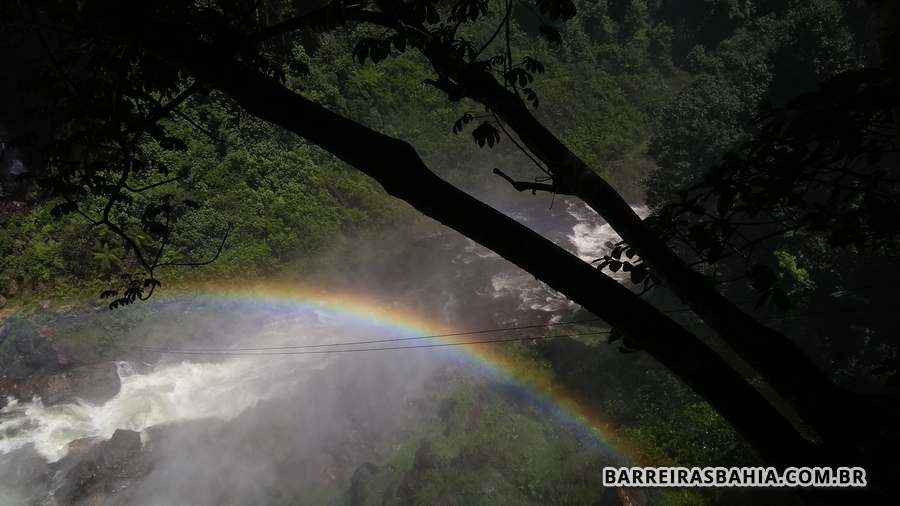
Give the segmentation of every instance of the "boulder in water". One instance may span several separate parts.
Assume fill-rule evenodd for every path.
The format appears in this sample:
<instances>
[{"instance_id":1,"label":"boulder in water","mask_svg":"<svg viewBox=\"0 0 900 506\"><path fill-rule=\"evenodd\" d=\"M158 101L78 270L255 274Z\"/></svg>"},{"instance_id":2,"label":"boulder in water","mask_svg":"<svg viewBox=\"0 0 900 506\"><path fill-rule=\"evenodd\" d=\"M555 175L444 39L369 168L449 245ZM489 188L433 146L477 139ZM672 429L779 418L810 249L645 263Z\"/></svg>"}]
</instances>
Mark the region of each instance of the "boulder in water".
<instances>
[{"instance_id":1,"label":"boulder in water","mask_svg":"<svg viewBox=\"0 0 900 506\"><path fill-rule=\"evenodd\" d=\"M21 380L38 371L57 371L62 369L63 365L60 361L60 356L48 338L40 333L38 327L31 322L23 318L11 318L4 323L0 335L0 376L16 380Z\"/></svg>"},{"instance_id":2,"label":"boulder in water","mask_svg":"<svg viewBox=\"0 0 900 506\"><path fill-rule=\"evenodd\" d=\"M72 452L58 463L60 471L57 476L60 485L55 494L65 504L105 504L107 497L121 493L132 482L144 476L150 470L145 459L141 459L142 449L140 434L134 431L117 429L110 440Z\"/></svg>"},{"instance_id":3,"label":"boulder in water","mask_svg":"<svg viewBox=\"0 0 900 506\"><path fill-rule=\"evenodd\" d=\"M40 396L45 406L53 405L71 401L75 399L81 399L95 404L107 401L118 393L121 387L121 383L115 362L109 362L73 368L65 372L51 375L39 381L36 394Z\"/></svg>"},{"instance_id":4,"label":"boulder in water","mask_svg":"<svg viewBox=\"0 0 900 506\"><path fill-rule=\"evenodd\" d=\"M122 429L117 429L111 439L103 444L103 450L101 454L103 467L108 470L116 472L121 475L127 475L127 471L133 457L140 453L142 446L140 432Z\"/></svg>"},{"instance_id":5,"label":"boulder in water","mask_svg":"<svg viewBox=\"0 0 900 506\"><path fill-rule=\"evenodd\" d=\"M32 444L5 454L0 454L0 504L40 504L33 498L45 497L48 493L47 485L53 476L51 467L42 456L38 454ZM54 503L47 503L49 506Z\"/></svg>"},{"instance_id":6,"label":"boulder in water","mask_svg":"<svg viewBox=\"0 0 900 506\"><path fill-rule=\"evenodd\" d=\"M67 445L67 449L69 453L82 452L90 448L99 442L101 440L97 437L84 437L72 441Z\"/></svg>"},{"instance_id":7,"label":"boulder in water","mask_svg":"<svg viewBox=\"0 0 900 506\"><path fill-rule=\"evenodd\" d=\"M65 372L47 375L28 374L24 379L15 380L11 375L0 377L0 407L5 406L7 397L12 397L26 402L35 397L40 397L44 406L48 406L71 402L80 399L97 405L112 398L120 391L121 383L116 364L110 362L72 368Z\"/></svg>"}]
</instances>

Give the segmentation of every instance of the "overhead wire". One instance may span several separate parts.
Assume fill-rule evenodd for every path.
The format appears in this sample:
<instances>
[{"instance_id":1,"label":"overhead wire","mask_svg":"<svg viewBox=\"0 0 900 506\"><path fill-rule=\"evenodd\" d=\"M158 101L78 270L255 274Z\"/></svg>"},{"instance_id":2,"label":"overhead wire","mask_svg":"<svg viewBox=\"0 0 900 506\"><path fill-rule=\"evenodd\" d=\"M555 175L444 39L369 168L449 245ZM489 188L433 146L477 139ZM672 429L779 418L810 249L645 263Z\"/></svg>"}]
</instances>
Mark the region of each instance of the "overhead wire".
<instances>
[{"instance_id":1,"label":"overhead wire","mask_svg":"<svg viewBox=\"0 0 900 506\"><path fill-rule=\"evenodd\" d=\"M519 342L538 340L545 340L561 338L571 338L605 334L610 331L594 331L596 332L577 333L548 336L536 336L489 339L462 342L434 343L415 345L360 348L321 350L284 351L232 351L228 349L221 349L214 351L195 351L180 349L145 349L142 351L150 351L159 353L193 355L218 356L259 356L282 355L300 355L384 351L408 349L433 348L474 345Z\"/></svg>"},{"instance_id":2,"label":"overhead wire","mask_svg":"<svg viewBox=\"0 0 900 506\"><path fill-rule=\"evenodd\" d=\"M406 337L371 339L345 342L279 346L261 347L235 348L179 348L185 351L263 351L268 350L318 348L341 346L361 345L431 339L454 337L524 330L540 329L548 327L593 323L603 321L599 318L586 319L563 322L551 322L543 324L503 327L448 333Z\"/></svg>"},{"instance_id":3,"label":"overhead wire","mask_svg":"<svg viewBox=\"0 0 900 506\"><path fill-rule=\"evenodd\" d=\"M275 346L222 348L178 348L143 346L130 346L136 349L148 352L198 355L287 355L341 353L357 351L370 351L393 350L412 348L433 348L438 347L513 342L540 339L575 337L604 334L609 334L611 329L581 333L576 333L554 336L533 336L435 344L365 348L346 348L323 350L319 348L329 348L413 341L526 330L542 329L549 327L595 323L605 321L599 317L578 320L527 325L502 327L447 333L405 337L371 339L341 342ZM762 321L768 322L827 313L829 312L808 312L776 316ZM664 313L675 313L692 311L689 307L659 310ZM870 307L848 312L872 312L875 308ZM755 302L755 299L736 303ZM850 292L854 289L847 289L840 292ZM290 350L314 350L303 352Z\"/></svg>"}]
</instances>

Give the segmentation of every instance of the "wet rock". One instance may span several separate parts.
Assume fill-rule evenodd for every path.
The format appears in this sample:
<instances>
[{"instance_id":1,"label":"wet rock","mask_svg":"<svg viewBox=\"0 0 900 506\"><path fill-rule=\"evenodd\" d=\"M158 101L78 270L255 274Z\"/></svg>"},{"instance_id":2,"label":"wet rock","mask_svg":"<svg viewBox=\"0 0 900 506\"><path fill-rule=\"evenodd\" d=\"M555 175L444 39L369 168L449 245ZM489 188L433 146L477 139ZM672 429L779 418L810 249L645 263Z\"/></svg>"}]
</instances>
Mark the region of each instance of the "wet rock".
<instances>
[{"instance_id":1,"label":"wet rock","mask_svg":"<svg viewBox=\"0 0 900 506\"><path fill-rule=\"evenodd\" d=\"M38 326L24 318L12 318L3 323L2 337L0 341L0 376L17 380L23 379L39 371L56 372L63 369L66 364L64 359L55 347L52 340L46 335L42 334Z\"/></svg>"},{"instance_id":2,"label":"wet rock","mask_svg":"<svg viewBox=\"0 0 900 506\"><path fill-rule=\"evenodd\" d=\"M4 468L3 478L23 484L46 480L50 476L51 472L50 468L46 461L30 445L0 456L0 467ZM4 465L11 464L7 467Z\"/></svg>"},{"instance_id":3,"label":"wet rock","mask_svg":"<svg viewBox=\"0 0 900 506\"><path fill-rule=\"evenodd\" d=\"M46 485L51 481L52 471L49 464L36 452L33 446L29 445L6 454L0 454L0 481L3 485L0 489L0 504L36 504L36 498L46 497L49 492Z\"/></svg>"},{"instance_id":4,"label":"wet rock","mask_svg":"<svg viewBox=\"0 0 900 506\"><path fill-rule=\"evenodd\" d=\"M112 471L123 476L127 476L129 465L133 457L141 451L142 444L139 432L122 429L117 429L111 439L105 443L102 455L102 463L105 469Z\"/></svg>"},{"instance_id":5,"label":"wet rock","mask_svg":"<svg viewBox=\"0 0 900 506\"><path fill-rule=\"evenodd\" d=\"M65 504L108 504L111 497L120 494L134 482L147 474L150 469L145 459L142 459L142 447L140 434L134 431L117 429L110 440L71 453L58 463L59 471L56 476L58 488L55 495Z\"/></svg>"},{"instance_id":6,"label":"wet rock","mask_svg":"<svg viewBox=\"0 0 900 506\"><path fill-rule=\"evenodd\" d=\"M6 406L9 398L28 401L34 397L35 393L32 383L25 381L17 381L6 377L8 378L0 378L0 409Z\"/></svg>"},{"instance_id":7,"label":"wet rock","mask_svg":"<svg viewBox=\"0 0 900 506\"><path fill-rule=\"evenodd\" d=\"M109 362L93 365L76 367L64 372L48 375L39 375L22 363L15 363L4 371L6 377L0 377L0 407L5 406L8 396L23 401L29 401L36 397L40 397L44 405L48 406L81 400L95 404L99 404L112 398L120 391L121 383L115 363Z\"/></svg>"},{"instance_id":8,"label":"wet rock","mask_svg":"<svg viewBox=\"0 0 900 506\"><path fill-rule=\"evenodd\" d=\"M22 357L16 357L14 354L13 357L7 360L2 360L0 364L0 377L7 378L11 380L23 380L34 374L37 370L36 368L28 364L26 360Z\"/></svg>"},{"instance_id":9,"label":"wet rock","mask_svg":"<svg viewBox=\"0 0 900 506\"><path fill-rule=\"evenodd\" d=\"M51 375L41 380L36 392L41 398L45 406L53 405L80 399L95 404L105 402L117 394L121 387L121 383L115 362L109 362L73 368L65 372Z\"/></svg>"},{"instance_id":10,"label":"wet rock","mask_svg":"<svg viewBox=\"0 0 900 506\"><path fill-rule=\"evenodd\" d=\"M67 445L68 453L82 452L90 448L101 441L98 437L84 437L72 441Z\"/></svg>"},{"instance_id":11,"label":"wet rock","mask_svg":"<svg viewBox=\"0 0 900 506\"><path fill-rule=\"evenodd\" d=\"M13 381L25 379L34 373L35 369L22 361L15 361L4 368L3 375Z\"/></svg>"},{"instance_id":12,"label":"wet rock","mask_svg":"<svg viewBox=\"0 0 900 506\"><path fill-rule=\"evenodd\" d=\"M0 309L4 308L6 305L8 301L7 298L2 295L0 295Z\"/></svg>"}]
</instances>

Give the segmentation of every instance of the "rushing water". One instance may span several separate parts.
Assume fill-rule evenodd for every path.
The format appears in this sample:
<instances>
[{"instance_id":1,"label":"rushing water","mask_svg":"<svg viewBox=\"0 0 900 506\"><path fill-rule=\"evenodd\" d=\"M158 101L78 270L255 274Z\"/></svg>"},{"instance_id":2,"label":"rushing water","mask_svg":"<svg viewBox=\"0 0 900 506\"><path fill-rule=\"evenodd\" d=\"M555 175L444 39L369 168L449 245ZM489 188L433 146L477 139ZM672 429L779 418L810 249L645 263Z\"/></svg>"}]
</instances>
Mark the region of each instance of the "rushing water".
<instances>
[{"instance_id":1,"label":"rushing water","mask_svg":"<svg viewBox=\"0 0 900 506\"><path fill-rule=\"evenodd\" d=\"M205 418L230 419L261 400L273 395L272 385L286 372L280 367L260 367L259 359L245 358L218 363L181 363L161 366L143 374L135 373L127 362L117 363L122 386L120 392L107 402L97 405L84 402L70 403L45 407L39 399L24 403L13 400L0 413L0 434L6 435L0 441L0 453L6 453L30 444L48 461L53 462L64 456L70 443L79 439L94 437L107 439L118 429L141 431L151 426L176 421L185 421Z\"/></svg>"},{"instance_id":2,"label":"rushing water","mask_svg":"<svg viewBox=\"0 0 900 506\"><path fill-rule=\"evenodd\" d=\"M145 433L148 428L164 424L206 419L231 420L251 411L261 401L287 397L303 390L310 376L328 370L328 377L370 378L360 371L345 367L340 358L322 355L298 357L242 357L212 362L195 361L161 362L152 367L134 367L128 361L116 363L122 389L113 398L99 404L77 401L45 407L39 398L28 401L10 400L0 412L0 456L29 446L48 462L56 462L66 456L73 442L86 438L109 439L117 428ZM439 287L448 300L459 301L456 313L466 314L470 308L493 313L493 322L503 323L540 314L546 315L544 321L555 321L572 314L578 306L469 240L458 238L449 262L457 271L441 274L442 278L460 284ZM300 314L289 312L279 315L265 314L263 327L252 334L219 323L214 317L210 327L214 346L267 346L380 337L398 337L397 330L366 321L362 322L339 312L304 312ZM613 231L581 204L567 202L551 221L528 223L585 260L592 260L606 253L608 243L619 240ZM371 372L370 390L380 382L396 384L417 384L422 379L414 374L428 368L414 367L410 352L401 363L387 360ZM342 403L370 402L380 396L367 391L358 398L350 399L345 391L327 393L333 397L344 396ZM0 485L0 502L7 501L2 495L14 493ZM448 306L447 314L452 314L452 303L437 301ZM323 417L333 420L333 416L323 411Z\"/></svg>"},{"instance_id":3,"label":"rushing water","mask_svg":"<svg viewBox=\"0 0 900 506\"><path fill-rule=\"evenodd\" d=\"M603 221L590 209L580 202L567 200L563 202L564 212L554 214L540 222L533 219L522 218L523 221L551 238L586 262L591 262L608 253L611 244L618 242L620 238L610 225ZM578 306L561 294L550 289L542 283L538 282L529 274L517 269L497 268L490 276L491 289L489 293L492 298L497 299L505 297L517 298L519 302L516 308L517 312L524 313L539 311L552 314L550 321L557 321L578 308ZM500 257L486 249L472 243L467 249L464 258L470 262L474 259L502 262ZM633 208L637 214L644 219L649 213L648 207L642 206ZM617 273L610 273L614 278L623 279L629 275L621 271ZM560 230L569 230L561 235Z\"/></svg>"},{"instance_id":4,"label":"rushing water","mask_svg":"<svg viewBox=\"0 0 900 506\"><path fill-rule=\"evenodd\" d=\"M574 248L574 253L583 260L590 262L604 255L609 249L608 244L617 242L620 238L610 225L597 219L596 215L582 204L567 201L567 211L576 221L571 233L566 236L568 240ZM649 213L649 209L645 206L633 208L641 218L645 218Z\"/></svg>"},{"instance_id":5,"label":"rushing water","mask_svg":"<svg viewBox=\"0 0 900 506\"><path fill-rule=\"evenodd\" d=\"M261 401L300 389L310 375L329 367L334 358L323 355L297 356L228 357L219 361L188 360L203 357L174 355L186 360L136 368L130 362L116 362L121 385L120 392L106 402L93 404L81 400L45 407L39 397L27 402L11 399L0 412L0 455L30 445L50 463L65 457L71 442L84 438L108 439L118 429L141 431L155 425L208 418L229 420ZM265 312L267 324L253 332L216 324L217 315L222 315L220 309L210 308L206 311L188 312L183 324L187 326L213 325L217 335L211 347L274 346L333 342L359 335L393 335L397 331L335 311L314 311L283 308L276 310L251 305L242 309L248 316Z\"/></svg>"}]
</instances>

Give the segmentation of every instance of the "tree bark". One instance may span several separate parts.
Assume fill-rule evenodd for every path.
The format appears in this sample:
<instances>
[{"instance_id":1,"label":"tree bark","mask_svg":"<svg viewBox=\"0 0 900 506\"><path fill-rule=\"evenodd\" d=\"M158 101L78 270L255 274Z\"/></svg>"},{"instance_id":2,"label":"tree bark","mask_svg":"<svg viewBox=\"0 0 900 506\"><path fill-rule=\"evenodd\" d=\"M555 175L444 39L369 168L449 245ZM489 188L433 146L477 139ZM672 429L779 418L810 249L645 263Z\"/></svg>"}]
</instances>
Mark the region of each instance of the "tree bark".
<instances>
[{"instance_id":1,"label":"tree bark","mask_svg":"<svg viewBox=\"0 0 900 506\"><path fill-rule=\"evenodd\" d=\"M339 115L282 86L278 82L237 62L228 54L197 40L179 26L128 13L120 16L108 8L103 30L115 39L145 49L207 84L229 95L252 114L294 132L377 180L388 193L409 203L418 210L486 246L623 331L706 400L771 464L783 466L820 461L818 451L754 388L692 334L614 280L523 225L451 185L430 171L410 145L375 131Z\"/></svg>"},{"instance_id":2,"label":"tree bark","mask_svg":"<svg viewBox=\"0 0 900 506\"><path fill-rule=\"evenodd\" d=\"M436 83L445 90L452 101L466 96L485 105L512 129L527 148L544 163L553 176L553 184L557 192L578 197L602 217L633 248L672 292L683 301L757 372L777 394L787 401L820 436L836 443L842 441L853 412L860 407L854 397L842 389L795 344L783 334L765 325L722 296L704 277L690 268L668 245L649 229L615 189L587 165L531 114L526 104L513 92L502 85L488 71L469 64L442 44L431 39L428 31L422 27L409 27L382 13L359 9L344 13L350 20L384 26L422 39L419 48L445 82ZM301 17L294 20L301 24L306 21Z\"/></svg>"},{"instance_id":3,"label":"tree bark","mask_svg":"<svg viewBox=\"0 0 900 506\"><path fill-rule=\"evenodd\" d=\"M650 230L614 188L571 151L531 113L523 100L485 71L469 65L438 47L430 47L423 51L439 73L454 80L457 93L475 100L488 107L514 131L522 142L551 171L556 192L577 196L608 222L611 226L639 255L665 284L699 316L761 376L774 390L794 407L807 423L824 437L839 441L846 433L846 415L851 412L852 399L789 338L760 322L721 295L704 277L690 268L669 246Z\"/></svg>"}]
</instances>

